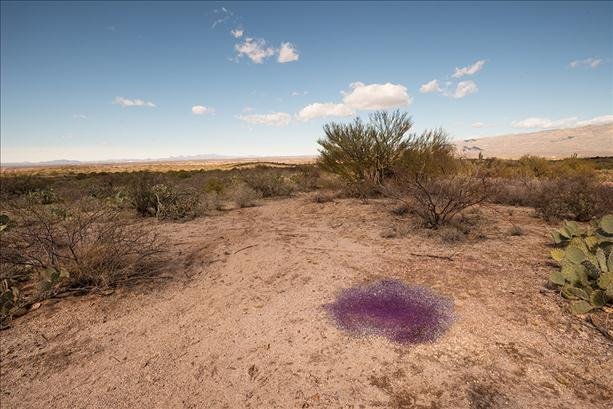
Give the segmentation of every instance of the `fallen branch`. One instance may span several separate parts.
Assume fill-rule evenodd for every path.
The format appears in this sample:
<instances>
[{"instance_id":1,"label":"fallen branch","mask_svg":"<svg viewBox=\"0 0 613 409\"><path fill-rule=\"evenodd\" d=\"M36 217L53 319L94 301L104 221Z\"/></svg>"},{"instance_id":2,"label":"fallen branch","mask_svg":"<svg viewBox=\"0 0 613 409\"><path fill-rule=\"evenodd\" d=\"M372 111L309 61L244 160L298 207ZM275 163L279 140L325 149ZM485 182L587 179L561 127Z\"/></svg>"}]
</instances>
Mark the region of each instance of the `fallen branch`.
<instances>
[{"instance_id":1,"label":"fallen branch","mask_svg":"<svg viewBox=\"0 0 613 409\"><path fill-rule=\"evenodd\" d=\"M427 257L431 258L442 259L450 261L453 261L453 257L458 253L453 253L452 255L448 256L443 256L430 254L410 253L409 252L410 255L420 257Z\"/></svg>"},{"instance_id":2,"label":"fallen branch","mask_svg":"<svg viewBox=\"0 0 613 409\"><path fill-rule=\"evenodd\" d=\"M244 250L257 246L257 244L255 244L253 245L247 246L238 250L233 253L234 254L236 254Z\"/></svg>"}]
</instances>

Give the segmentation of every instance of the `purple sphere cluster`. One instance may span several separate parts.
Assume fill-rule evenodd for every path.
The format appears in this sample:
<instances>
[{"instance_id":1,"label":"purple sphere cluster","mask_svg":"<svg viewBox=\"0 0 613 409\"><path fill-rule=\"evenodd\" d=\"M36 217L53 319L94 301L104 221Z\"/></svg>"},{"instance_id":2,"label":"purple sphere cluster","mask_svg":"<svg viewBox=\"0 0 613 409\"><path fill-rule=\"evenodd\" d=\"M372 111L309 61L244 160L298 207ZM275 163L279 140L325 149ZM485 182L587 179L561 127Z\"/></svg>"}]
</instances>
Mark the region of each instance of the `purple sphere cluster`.
<instances>
[{"instance_id":1,"label":"purple sphere cluster","mask_svg":"<svg viewBox=\"0 0 613 409\"><path fill-rule=\"evenodd\" d=\"M419 286L409 286L398 280L383 280L371 284L354 287L343 290L334 302L325 306L339 327L351 333L359 335L382 335L393 341L405 344L425 343L434 341L449 329L454 320L453 307L453 301L446 297L438 295L428 288Z\"/></svg>"}]
</instances>

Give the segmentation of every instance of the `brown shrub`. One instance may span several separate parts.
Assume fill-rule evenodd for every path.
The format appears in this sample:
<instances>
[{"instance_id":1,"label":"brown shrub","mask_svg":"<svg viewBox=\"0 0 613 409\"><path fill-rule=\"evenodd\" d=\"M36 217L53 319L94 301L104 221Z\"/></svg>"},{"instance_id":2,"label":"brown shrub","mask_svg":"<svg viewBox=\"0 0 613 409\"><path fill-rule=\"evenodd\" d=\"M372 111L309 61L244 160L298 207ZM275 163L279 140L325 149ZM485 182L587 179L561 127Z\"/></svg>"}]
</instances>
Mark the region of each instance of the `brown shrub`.
<instances>
[{"instance_id":1,"label":"brown shrub","mask_svg":"<svg viewBox=\"0 0 613 409\"><path fill-rule=\"evenodd\" d=\"M584 175L579 176L551 179L543 182L540 190L532 197L533 205L538 215L546 220L569 219L584 221L610 213L613 209L613 186L606 184L599 183L595 177Z\"/></svg>"},{"instance_id":2,"label":"brown shrub","mask_svg":"<svg viewBox=\"0 0 613 409\"><path fill-rule=\"evenodd\" d=\"M12 227L2 232L3 245L0 251L0 261L4 278L9 278L10 272L27 271L30 277L37 281L40 291L37 296L48 297L68 288L79 287L104 287L113 286L130 277L151 273L156 269L162 249L160 242L156 234L141 227L130 223L117 210L89 203L83 203L73 206L39 206L28 204L21 208L11 207L10 214Z\"/></svg>"},{"instance_id":3,"label":"brown shrub","mask_svg":"<svg viewBox=\"0 0 613 409\"><path fill-rule=\"evenodd\" d=\"M256 205L257 201L262 196L258 192L247 185L242 183L238 183L240 184L235 185L230 194L237 208L251 207Z\"/></svg>"}]
</instances>

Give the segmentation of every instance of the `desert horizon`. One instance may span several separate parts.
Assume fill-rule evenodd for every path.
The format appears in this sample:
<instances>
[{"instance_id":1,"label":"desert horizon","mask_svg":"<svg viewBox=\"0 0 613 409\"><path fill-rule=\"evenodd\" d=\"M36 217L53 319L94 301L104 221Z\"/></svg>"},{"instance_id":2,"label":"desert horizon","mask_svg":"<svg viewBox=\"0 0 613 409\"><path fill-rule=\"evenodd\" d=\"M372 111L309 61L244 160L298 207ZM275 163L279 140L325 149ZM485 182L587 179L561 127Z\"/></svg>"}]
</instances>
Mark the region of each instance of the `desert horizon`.
<instances>
[{"instance_id":1,"label":"desert horizon","mask_svg":"<svg viewBox=\"0 0 613 409\"><path fill-rule=\"evenodd\" d=\"M0 408L251 408L610 409L613 397L613 2L411 2L338 1L40 2L0 1Z\"/></svg>"}]
</instances>

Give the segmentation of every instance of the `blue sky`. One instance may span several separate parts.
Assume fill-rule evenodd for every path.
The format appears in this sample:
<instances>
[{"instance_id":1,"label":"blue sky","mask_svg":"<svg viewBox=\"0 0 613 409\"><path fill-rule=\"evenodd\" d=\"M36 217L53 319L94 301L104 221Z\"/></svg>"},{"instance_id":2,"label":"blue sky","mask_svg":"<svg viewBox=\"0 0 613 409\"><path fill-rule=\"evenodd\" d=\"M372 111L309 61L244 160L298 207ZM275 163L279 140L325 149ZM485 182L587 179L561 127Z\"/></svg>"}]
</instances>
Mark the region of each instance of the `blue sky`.
<instances>
[{"instance_id":1,"label":"blue sky","mask_svg":"<svg viewBox=\"0 0 613 409\"><path fill-rule=\"evenodd\" d=\"M325 122L351 120L355 115L366 116L374 109L404 109L413 116L416 131L442 126L455 138L531 131L613 121L613 2L424 3L341 2L337 3L261 3L219 2L92 3L2 2L1 19L1 140L2 162L71 159L148 158L211 153L230 155L291 155L314 154Z\"/></svg>"}]
</instances>

